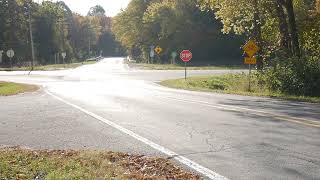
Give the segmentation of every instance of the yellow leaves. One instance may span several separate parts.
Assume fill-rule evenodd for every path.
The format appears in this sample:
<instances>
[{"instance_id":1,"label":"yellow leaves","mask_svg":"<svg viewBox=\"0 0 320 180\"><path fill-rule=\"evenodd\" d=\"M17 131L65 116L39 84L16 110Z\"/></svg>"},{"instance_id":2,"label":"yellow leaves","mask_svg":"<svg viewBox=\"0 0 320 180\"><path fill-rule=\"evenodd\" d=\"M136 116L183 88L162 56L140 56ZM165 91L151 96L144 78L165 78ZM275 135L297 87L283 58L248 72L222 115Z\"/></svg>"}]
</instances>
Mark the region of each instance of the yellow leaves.
<instances>
[{"instance_id":1,"label":"yellow leaves","mask_svg":"<svg viewBox=\"0 0 320 180\"><path fill-rule=\"evenodd\" d=\"M237 34L242 34L246 32L250 31L250 28L246 28L252 26L253 22L253 13L254 13L253 9L254 9L251 1L245 0L232 1L230 0L223 0L217 1L211 0L205 2L210 3L214 3L210 5L209 6L213 9L215 9L215 14L217 19L221 20L224 26L222 30L223 33L227 34L231 32L232 31Z\"/></svg>"},{"instance_id":2,"label":"yellow leaves","mask_svg":"<svg viewBox=\"0 0 320 180\"><path fill-rule=\"evenodd\" d=\"M26 180L26 178L27 178L25 174L18 174L17 177L18 180Z\"/></svg>"},{"instance_id":3,"label":"yellow leaves","mask_svg":"<svg viewBox=\"0 0 320 180\"><path fill-rule=\"evenodd\" d=\"M22 6L23 6L26 1L27 0L16 0L17 5Z\"/></svg>"}]
</instances>

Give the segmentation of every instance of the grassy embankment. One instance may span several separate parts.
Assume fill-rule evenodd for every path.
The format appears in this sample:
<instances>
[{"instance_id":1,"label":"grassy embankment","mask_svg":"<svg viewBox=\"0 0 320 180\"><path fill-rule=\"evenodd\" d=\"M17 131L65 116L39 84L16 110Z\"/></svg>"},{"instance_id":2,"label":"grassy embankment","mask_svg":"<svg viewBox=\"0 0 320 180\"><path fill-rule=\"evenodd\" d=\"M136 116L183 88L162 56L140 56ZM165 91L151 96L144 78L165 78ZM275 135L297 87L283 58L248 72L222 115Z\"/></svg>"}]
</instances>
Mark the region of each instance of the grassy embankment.
<instances>
[{"instance_id":1,"label":"grassy embankment","mask_svg":"<svg viewBox=\"0 0 320 180\"><path fill-rule=\"evenodd\" d=\"M145 70L183 70L186 68L182 65L175 64L177 65L171 64L155 64L137 63L129 62L128 64L130 67ZM217 70L234 69L242 69L245 67L237 66L213 66L209 65L207 66L188 66L188 70Z\"/></svg>"},{"instance_id":2,"label":"grassy embankment","mask_svg":"<svg viewBox=\"0 0 320 180\"><path fill-rule=\"evenodd\" d=\"M155 179L200 179L200 177L192 173L186 172L172 164L168 160L160 158L155 158L111 152L99 151L84 151L62 150L42 151L28 150L17 148L5 148L0 150L0 179L73 179Z\"/></svg>"},{"instance_id":3,"label":"grassy embankment","mask_svg":"<svg viewBox=\"0 0 320 180\"><path fill-rule=\"evenodd\" d=\"M54 64L50 65L36 66L34 67L34 71L49 71L56 70L69 69L76 68L83 65L93 64L97 62L95 61L86 61L82 63L78 63L62 64ZM11 68L0 68L0 71L30 71L31 68L29 67L15 67Z\"/></svg>"},{"instance_id":4,"label":"grassy embankment","mask_svg":"<svg viewBox=\"0 0 320 180\"><path fill-rule=\"evenodd\" d=\"M37 86L24 84L20 84L8 82L0 82L0 96L6 96L13 95L26 92L36 91L38 88Z\"/></svg>"},{"instance_id":5,"label":"grassy embankment","mask_svg":"<svg viewBox=\"0 0 320 180\"><path fill-rule=\"evenodd\" d=\"M188 78L186 82L184 79L167 80L160 83L162 85L173 88L189 90L198 91L213 92L231 94L254 96L270 97L283 99L290 100L304 101L309 102L320 103L320 97L311 97L297 96L285 94L278 92L272 92L267 88L262 86L258 84L258 79L252 76L251 91L249 91L248 78L247 74L230 74L226 75L218 76L194 77Z\"/></svg>"}]
</instances>

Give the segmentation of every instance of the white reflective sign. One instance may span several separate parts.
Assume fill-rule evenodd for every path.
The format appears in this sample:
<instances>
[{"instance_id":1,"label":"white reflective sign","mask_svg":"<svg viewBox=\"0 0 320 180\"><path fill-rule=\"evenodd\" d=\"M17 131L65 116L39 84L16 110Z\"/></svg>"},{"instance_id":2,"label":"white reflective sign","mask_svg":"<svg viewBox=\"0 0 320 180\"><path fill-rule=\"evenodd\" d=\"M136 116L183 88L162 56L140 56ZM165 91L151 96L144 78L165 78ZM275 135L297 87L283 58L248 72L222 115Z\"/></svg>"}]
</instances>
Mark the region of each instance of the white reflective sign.
<instances>
[{"instance_id":1,"label":"white reflective sign","mask_svg":"<svg viewBox=\"0 0 320 180\"><path fill-rule=\"evenodd\" d=\"M66 52L62 52L64 53L61 53L61 55L64 59L66 56Z\"/></svg>"},{"instance_id":2,"label":"white reflective sign","mask_svg":"<svg viewBox=\"0 0 320 180\"><path fill-rule=\"evenodd\" d=\"M10 58L14 57L14 51L11 49L7 51L7 56Z\"/></svg>"},{"instance_id":3,"label":"white reflective sign","mask_svg":"<svg viewBox=\"0 0 320 180\"><path fill-rule=\"evenodd\" d=\"M2 63L2 59L3 53L5 51L1 50L0 51L0 63Z\"/></svg>"}]
</instances>

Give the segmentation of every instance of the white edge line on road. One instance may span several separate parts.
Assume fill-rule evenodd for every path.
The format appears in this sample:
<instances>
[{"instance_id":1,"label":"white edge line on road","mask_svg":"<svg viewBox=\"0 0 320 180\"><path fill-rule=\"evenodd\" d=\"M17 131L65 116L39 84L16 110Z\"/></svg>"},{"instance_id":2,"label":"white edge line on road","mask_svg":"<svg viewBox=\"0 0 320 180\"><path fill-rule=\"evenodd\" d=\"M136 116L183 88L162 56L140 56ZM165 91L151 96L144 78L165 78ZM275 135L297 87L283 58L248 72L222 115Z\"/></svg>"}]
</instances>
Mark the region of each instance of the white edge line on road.
<instances>
[{"instance_id":1,"label":"white edge line on road","mask_svg":"<svg viewBox=\"0 0 320 180\"><path fill-rule=\"evenodd\" d=\"M77 109L94 118L101 121L114 128L122 132L151 147L171 157L181 163L191 168L209 178L213 180L228 180L227 178L209 169L204 167L197 163L183 156L181 156L174 152L153 142L148 139L141 136L117 124L100 116L93 113L81 107L71 103L53 94L47 90L45 90L46 93L58 100Z\"/></svg>"}]
</instances>

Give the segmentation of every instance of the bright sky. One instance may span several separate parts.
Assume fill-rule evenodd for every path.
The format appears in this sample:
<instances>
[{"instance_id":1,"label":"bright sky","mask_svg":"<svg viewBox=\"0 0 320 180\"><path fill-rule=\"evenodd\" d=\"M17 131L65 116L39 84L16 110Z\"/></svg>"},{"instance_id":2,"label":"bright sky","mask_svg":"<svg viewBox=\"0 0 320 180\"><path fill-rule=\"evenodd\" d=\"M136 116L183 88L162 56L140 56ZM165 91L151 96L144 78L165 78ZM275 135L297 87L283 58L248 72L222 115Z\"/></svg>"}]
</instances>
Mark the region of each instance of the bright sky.
<instances>
[{"instance_id":1,"label":"bright sky","mask_svg":"<svg viewBox=\"0 0 320 180\"><path fill-rule=\"evenodd\" d=\"M82 15L86 15L91 7L95 6L96 5L100 5L105 9L107 17L108 16L114 16L118 13L120 12L121 8L126 8L128 4L131 0L63 0L69 7L72 11L76 12ZM41 0L34 0L39 2L40 1L41 3Z\"/></svg>"}]
</instances>

